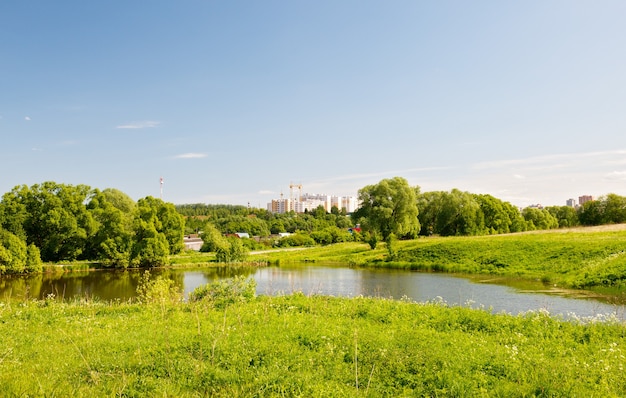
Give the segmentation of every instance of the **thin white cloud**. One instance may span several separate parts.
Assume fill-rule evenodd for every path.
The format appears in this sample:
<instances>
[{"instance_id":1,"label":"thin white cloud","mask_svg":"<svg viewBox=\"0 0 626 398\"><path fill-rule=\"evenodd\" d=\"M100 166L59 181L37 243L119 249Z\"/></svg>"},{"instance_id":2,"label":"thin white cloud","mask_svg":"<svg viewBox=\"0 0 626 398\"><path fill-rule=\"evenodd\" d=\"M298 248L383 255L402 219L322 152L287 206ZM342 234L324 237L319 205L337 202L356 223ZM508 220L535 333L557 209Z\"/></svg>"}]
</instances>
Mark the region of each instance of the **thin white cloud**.
<instances>
[{"instance_id":1,"label":"thin white cloud","mask_svg":"<svg viewBox=\"0 0 626 398\"><path fill-rule=\"evenodd\" d=\"M205 158L209 155L202 153L187 153L183 154L177 155L173 158L178 159L192 159Z\"/></svg>"},{"instance_id":2,"label":"thin white cloud","mask_svg":"<svg viewBox=\"0 0 626 398\"><path fill-rule=\"evenodd\" d=\"M615 171L608 173L605 177L605 179L615 181L626 181L626 171Z\"/></svg>"},{"instance_id":3,"label":"thin white cloud","mask_svg":"<svg viewBox=\"0 0 626 398\"><path fill-rule=\"evenodd\" d=\"M29 116L25 116L24 120L27 121L31 121L31 118Z\"/></svg>"},{"instance_id":4,"label":"thin white cloud","mask_svg":"<svg viewBox=\"0 0 626 398\"><path fill-rule=\"evenodd\" d=\"M581 153L559 154L532 157L526 158L480 162L473 165L473 169L499 169L506 166L524 166L548 164L549 167L564 167L567 162L579 161L582 159L596 157L608 157L626 154L626 150L613 150L609 151L597 151Z\"/></svg>"},{"instance_id":5,"label":"thin white cloud","mask_svg":"<svg viewBox=\"0 0 626 398\"><path fill-rule=\"evenodd\" d=\"M158 126L162 123L158 121L139 121L137 122L133 122L126 124L116 126L117 129L136 129L153 128Z\"/></svg>"},{"instance_id":6,"label":"thin white cloud","mask_svg":"<svg viewBox=\"0 0 626 398\"><path fill-rule=\"evenodd\" d=\"M369 173L365 173L349 174L331 177L315 182L320 184L333 182L344 181L351 181L375 178L388 177L402 176L406 174L420 172L426 172L448 170L452 168L448 167L426 167L424 168L415 168L399 170L390 170L378 172Z\"/></svg>"}]
</instances>

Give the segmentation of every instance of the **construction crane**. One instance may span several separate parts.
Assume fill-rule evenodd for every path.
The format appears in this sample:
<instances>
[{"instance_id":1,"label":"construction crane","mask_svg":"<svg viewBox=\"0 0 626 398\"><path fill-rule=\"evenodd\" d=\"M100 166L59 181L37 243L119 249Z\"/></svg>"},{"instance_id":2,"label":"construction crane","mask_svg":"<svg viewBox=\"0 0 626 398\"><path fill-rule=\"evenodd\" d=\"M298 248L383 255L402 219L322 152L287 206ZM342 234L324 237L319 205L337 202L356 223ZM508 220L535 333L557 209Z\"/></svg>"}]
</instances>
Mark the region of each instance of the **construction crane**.
<instances>
[{"instance_id":1,"label":"construction crane","mask_svg":"<svg viewBox=\"0 0 626 398\"><path fill-rule=\"evenodd\" d=\"M299 191L298 196L298 202L302 201L301 200L302 188L302 184L296 184L290 183L289 188L290 186L290 199L293 204L293 190L294 188L298 188Z\"/></svg>"}]
</instances>

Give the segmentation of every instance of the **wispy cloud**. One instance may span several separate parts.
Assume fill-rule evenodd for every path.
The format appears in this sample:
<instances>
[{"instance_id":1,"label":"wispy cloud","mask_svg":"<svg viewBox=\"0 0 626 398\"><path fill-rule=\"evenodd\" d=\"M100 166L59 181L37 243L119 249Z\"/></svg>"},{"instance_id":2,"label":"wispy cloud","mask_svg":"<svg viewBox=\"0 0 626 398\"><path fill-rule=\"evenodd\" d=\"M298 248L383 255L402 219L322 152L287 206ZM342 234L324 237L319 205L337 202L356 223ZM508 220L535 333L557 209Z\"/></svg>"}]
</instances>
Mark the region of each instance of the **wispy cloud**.
<instances>
[{"instance_id":1,"label":"wispy cloud","mask_svg":"<svg viewBox=\"0 0 626 398\"><path fill-rule=\"evenodd\" d=\"M158 126L162 123L158 121L139 121L135 122L131 122L126 124L116 126L117 129L136 129L153 128Z\"/></svg>"},{"instance_id":2,"label":"wispy cloud","mask_svg":"<svg viewBox=\"0 0 626 398\"><path fill-rule=\"evenodd\" d=\"M400 176L412 173L427 172L447 170L451 169L451 167L425 167L423 168L413 168L407 169L389 170L377 172L348 174L330 177L318 182L319 183L324 183L346 181L357 181L370 179Z\"/></svg>"},{"instance_id":3,"label":"wispy cloud","mask_svg":"<svg viewBox=\"0 0 626 398\"><path fill-rule=\"evenodd\" d=\"M605 179L609 180L618 181L626 181L626 171L615 171L608 173L605 177Z\"/></svg>"},{"instance_id":4,"label":"wispy cloud","mask_svg":"<svg viewBox=\"0 0 626 398\"><path fill-rule=\"evenodd\" d=\"M31 118L29 116L25 116L24 119L26 121L31 121Z\"/></svg>"},{"instance_id":5,"label":"wispy cloud","mask_svg":"<svg viewBox=\"0 0 626 398\"><path fill-rule=\"evenodd\" d=\"M202 153L187 153L183 154L177 155L173 158L178 159L192 159L205 158L209 155Z\"/></svg>"},{"instance_id":6,"label":"wispy cloud","mask_svg":"<svg viewBox=\"0 0 626 398\"><path fill-rule=\"evenodd\" d=\"M568 163L579 161L583 159L602 157L608 158L613 156L624 155L626 154L626 150L613 150L609 151L598 151L578 153L560 154L556 154L524 158L503 160L480 162L473 165L473 169L497 169L508 166L517 166L536 167L540 165L550 166L550 168L559 167L566 167Z\"/></svg>"}]
</instances>

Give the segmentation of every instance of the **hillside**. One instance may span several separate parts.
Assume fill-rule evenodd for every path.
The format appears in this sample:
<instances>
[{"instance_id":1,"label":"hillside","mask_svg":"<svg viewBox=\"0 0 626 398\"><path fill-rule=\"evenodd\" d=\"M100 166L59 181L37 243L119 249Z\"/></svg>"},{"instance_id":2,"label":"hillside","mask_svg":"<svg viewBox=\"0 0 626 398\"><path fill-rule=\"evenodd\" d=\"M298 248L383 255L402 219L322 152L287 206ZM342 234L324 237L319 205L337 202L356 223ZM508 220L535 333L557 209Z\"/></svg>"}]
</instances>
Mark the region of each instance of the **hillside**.
<instances>
[{"instance_id":1,"label":"hillside","mask_svg":"<svg viewBox=\"0 0 626 398\"><path fill-rule=\"evenodd\" d=\"M554 285L571 288L608 287L622 289L626 280L626 224L600 226L472 237L432 237L398 242L395 255L391 259L382 243L373 251L364 243L345 243L312 248L302 251L262 253L252 258L265 258L269 262L296 261L325 261L345 263L354 266L410 269L411 270L495 275L526 278L538 280Z\"/></svg>"}]
</instances>

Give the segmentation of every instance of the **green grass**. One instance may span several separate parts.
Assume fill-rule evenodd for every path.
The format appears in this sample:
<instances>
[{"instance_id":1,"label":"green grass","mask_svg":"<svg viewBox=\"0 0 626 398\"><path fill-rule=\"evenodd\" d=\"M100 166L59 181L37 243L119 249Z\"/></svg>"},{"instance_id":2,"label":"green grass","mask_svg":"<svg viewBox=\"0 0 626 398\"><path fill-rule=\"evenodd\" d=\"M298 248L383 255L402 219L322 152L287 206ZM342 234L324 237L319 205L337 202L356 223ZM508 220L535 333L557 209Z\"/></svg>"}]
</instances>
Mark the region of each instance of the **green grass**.
<instances>
[{"instance_id":1,"label":"green grass","mask_svg":"<svg viewBox=\"0 0 626 398\"><path fill-rule=\"evenodd\" d=\"M391 262L387 257L387 251L384 244L372 251L365 243L347 243L313 248L299 251L264 253L264 258L271 262L308 261L326 261L342 263L353 266L395 268L428 271L473 274L483 274L540 280L558 286L574 288L586 288L598 286L626 287L626 231L597 231L592 228L546 232L475 237L435 237L397 242L396 256Z\"/></svg>"},{"instance_id":2,"label":"green grass","mask_svg":"<svg viewBox=\"0 0 626 398\"><path fill-rule=\"evenodd\" d=\"M479 396L524 397L541 396L616 397L626 395L624 325L613 321L563 321L538 312L514 316L435 303L420 304L371 298L337 298L296 295L273 297L261 296L220 309L205 301L186 303L162 301L151 304L121 303L31 301L0 304L0 396L96 397L133 397L156 396L196 397L270 397L277 396L328 397L394 397L411 396L474 397Z\"/></svg>"}]
</instances>

